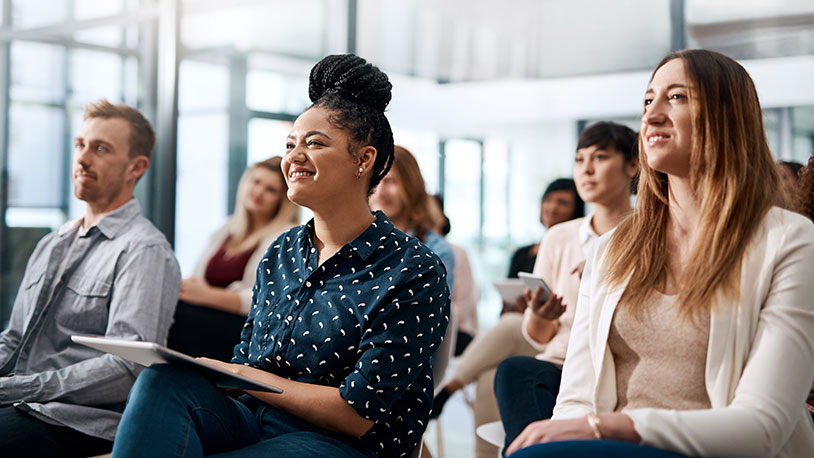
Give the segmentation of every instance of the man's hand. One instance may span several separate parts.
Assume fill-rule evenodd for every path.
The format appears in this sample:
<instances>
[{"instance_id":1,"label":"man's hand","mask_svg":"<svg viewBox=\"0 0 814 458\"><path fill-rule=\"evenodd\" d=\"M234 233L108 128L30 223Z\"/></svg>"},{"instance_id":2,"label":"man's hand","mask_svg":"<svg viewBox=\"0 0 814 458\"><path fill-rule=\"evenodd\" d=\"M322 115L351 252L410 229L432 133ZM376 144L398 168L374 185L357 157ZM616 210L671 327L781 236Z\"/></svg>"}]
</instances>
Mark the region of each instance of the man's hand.
<instances>
[{"instance_id":1,"label":"man's hand","mask_svg":"<svg viewBox=\"0 0 814 458\"><path fill-rule=\"evenodd\" d=\"M193 304L199 305L207 303L207 298L212 287L202 278L194 277L189 277L182 280L179 298L181 300Z\"/></svg>"},{"instance_id":2,"label":"man's hand","mask_svg":"<svg viewBox=\"0 0 814 458\"><path fill-rule=\"evenodd\" d=\"M525 290L524 294L527 305L537 317L551 321L556 320L565 312L566 305L562 303L562 297L552 294L545 302L541 302L540 298L542 294L542 288L538 287L533 293L529 288Z\"/></svg>"}]
</instances>

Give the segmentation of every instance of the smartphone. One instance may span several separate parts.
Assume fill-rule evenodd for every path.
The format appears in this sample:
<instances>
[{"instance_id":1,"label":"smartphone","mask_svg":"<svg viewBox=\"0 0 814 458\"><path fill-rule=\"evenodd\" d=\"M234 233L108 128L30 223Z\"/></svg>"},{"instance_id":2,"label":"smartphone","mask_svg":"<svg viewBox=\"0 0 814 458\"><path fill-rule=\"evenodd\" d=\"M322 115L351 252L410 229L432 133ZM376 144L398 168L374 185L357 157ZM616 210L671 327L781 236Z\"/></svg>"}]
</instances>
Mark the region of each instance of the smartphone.
<instances>
[{"instance_id":1,"label":"smartphone","mask_svg":"<svg viewBox=\"0 0 814 458\"><path fill-rule=\"evenodd\" d=\"M538 287L542 288L542 293L540 297L540 301L543 302L547 301L552 294L551 288L547 285L543 279L532 274L527 272L519 272L518 276L531 291L534 292Z\"/></svg>"}]
</instances>

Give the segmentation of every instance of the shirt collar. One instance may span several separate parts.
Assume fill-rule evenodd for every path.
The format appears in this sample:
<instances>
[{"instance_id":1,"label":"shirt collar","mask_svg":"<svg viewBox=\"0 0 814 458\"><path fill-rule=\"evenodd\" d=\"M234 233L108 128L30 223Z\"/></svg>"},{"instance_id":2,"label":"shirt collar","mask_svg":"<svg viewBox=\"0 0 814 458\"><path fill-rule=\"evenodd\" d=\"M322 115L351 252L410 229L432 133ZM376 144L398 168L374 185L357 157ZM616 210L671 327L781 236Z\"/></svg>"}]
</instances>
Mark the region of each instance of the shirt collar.
<instances>
[{"instance_id":1,"label":"shirt collar","mask_svg":"<svg viewBox=\"0 0 814 458\"><path fill-rule=\"evenodd\" d=\"M583 219L578 229L578 239L583 253L585 253L589 250L591 245L599 236L593 229L591 223L594 215L591 213ZM587 260L587 253L586 258Z\"/></svg>"},{"instance_id":2,"label":"shirt collar","mask_svg":"<svg viewBox=\"0 0 814 458\"><path fill-rule=\"evenodd\" d=\"M97 224L86 230L81 228L82 217L69 221L62 225L58 231L58 236L63 237L77 228L79 228L79 237L85 237L93 227L97 227L100 232L108 239L112 239L135 217L140 214L141 210L140 205L136 199L132 198L126 203L112 212L104 216Z\"/></svg>"},{"instance_id":3,"label":"shirt collar","mask_svg":"<svg viewBox=\"0 0 814 458\"><path fill-rule=\"evenodd\" d=\"M351 241L346 244L351 250L356 252L364 261L383 243L394 228L393 224L382 211L378 210L371 213L375 216L374 222L361 234ZM309 240L305 243L311 244L314 228L314 221L312 218L300 231L297 235L300 240Z\"/></svg>"},{"instance_id":4,"label":"shirt collar","mask_svg":"<svg viewBox=\"0 0 814 458\"><path fill-rule=\"evenodd\" d=\"M394 227L392 223L380 209L372 213L375 218L374 222L361 234L348 244L353 251L357 252L360 257L366 260L384 241L392 231Z\"/></svg>"}]
</instances>

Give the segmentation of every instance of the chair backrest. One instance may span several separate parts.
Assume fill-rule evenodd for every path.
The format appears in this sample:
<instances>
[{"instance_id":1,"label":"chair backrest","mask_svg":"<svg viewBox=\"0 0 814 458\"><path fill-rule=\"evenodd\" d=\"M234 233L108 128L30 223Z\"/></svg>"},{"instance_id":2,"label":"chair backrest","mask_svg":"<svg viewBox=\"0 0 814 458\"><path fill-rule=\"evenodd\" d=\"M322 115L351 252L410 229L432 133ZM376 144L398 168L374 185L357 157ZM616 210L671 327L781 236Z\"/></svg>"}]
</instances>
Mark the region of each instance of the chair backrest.
<instances>
[{"instance_id":1,"label":"chair backrest","mask_svg":"<svg viewBox=\"0 0 814 458\"><path fill-rule=\"evenodd\" d=\"M443 387L444 376L450 361L454 356L457 333L457 321L450 306L450 313L449 322L444 337L443 341L439 347L433 359L433 369L434 393L436 396Z\"/></svg>"}]
</instances>

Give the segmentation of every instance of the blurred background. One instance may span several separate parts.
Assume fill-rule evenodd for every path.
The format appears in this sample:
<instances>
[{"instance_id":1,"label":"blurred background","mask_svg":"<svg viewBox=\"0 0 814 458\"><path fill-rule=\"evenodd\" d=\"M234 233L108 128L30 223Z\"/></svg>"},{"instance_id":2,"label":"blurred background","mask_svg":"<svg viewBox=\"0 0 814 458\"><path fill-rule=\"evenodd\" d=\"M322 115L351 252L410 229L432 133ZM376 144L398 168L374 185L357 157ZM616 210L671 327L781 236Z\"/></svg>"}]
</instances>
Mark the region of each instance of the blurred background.
<instances>
[{"instance_id":1,"label":"blurred background","mask_svg":"<svg viewBox=\"0 0 814 458\"><path fill-rule=\"evenodd\" d=\"M479 310L482 329L496 322L501 302L491 283L505 276L510 255L516 247L540 240L539 199L544 188L553 178L571 175L577 135L590 121L611 119L638 129L643 95L651 71L666 53L689 46L718 50L740 60L755 80L763 106L767 137L776 157L804 162L814 147L814 1L808 0L219 0L0 0L0 323L4 328L28 256L38 238L84 210L73 196L69 174L72 139L81 124L82 104L103 97L140 108L156 126L159 142L150 171L136 189L145 213L172 241L184 275L189 275L201 247L232 210L238 180L247 164L284 152L284 139L294 119L307 105L307 79L310 66L327 54L355 52L389 73L395 89L388 114L397 142L416 154L431 193L443 194L452 229L449 238L467 249L482 292ZM457 452L452 438L450 456L469 456Z\"/></svg>"}]
</instances>

